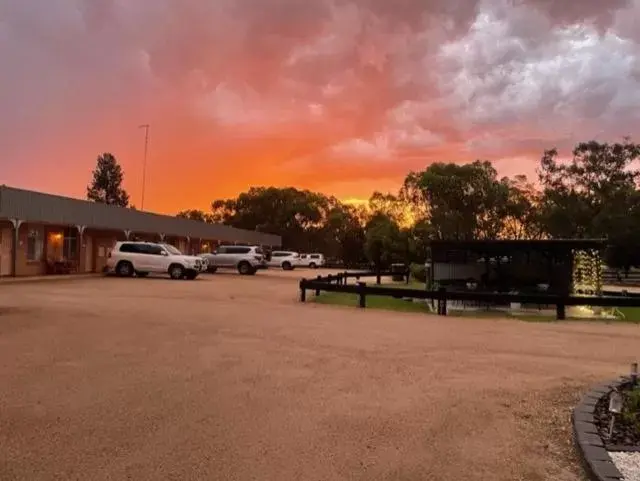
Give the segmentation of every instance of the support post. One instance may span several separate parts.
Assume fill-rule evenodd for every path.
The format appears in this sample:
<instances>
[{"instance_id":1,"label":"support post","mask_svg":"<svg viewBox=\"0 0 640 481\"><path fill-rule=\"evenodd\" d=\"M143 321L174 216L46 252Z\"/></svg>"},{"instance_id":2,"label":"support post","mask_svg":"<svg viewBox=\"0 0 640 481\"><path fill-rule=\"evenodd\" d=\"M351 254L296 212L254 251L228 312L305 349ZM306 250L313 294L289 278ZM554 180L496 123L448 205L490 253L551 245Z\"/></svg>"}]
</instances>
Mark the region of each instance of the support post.
<instances>
[{"instance_id":1,"label":"support post","mask_svg":"<svg viewBox=\"0 0 640 481\"><path fill-rule=\"evenodd\" d=\"M306 300L306 279L303 278L300 282L299 286L300 288L300 302L303 302L303 304Z\"/></svg>"},{"instance_id":2,"label":"support post","mask_svg":"<svg viewBox=\"0 0 640 481\"><path fill-rule=\"evenodd\" d=\"M315 292L315 296L319 296L320 294L320 290L317 286ZM319 274L316 279L318 283L319 282L321 281L321 277Z\"/></svg>"},{"instance_id":3,"label":"support post","mask_svg":"<svg viewBox=\"0 0 640 481\"><path fill-rule=\"evenodd\" d=\"M366 287L366 283L364 282L358 282L359 292L359 307L361 308L365 308L366 306L366 293L365 291Z\"/></svg>"},{"instance_id":4,"label":"support post","mask_svg":"<svg viewBox=\"0 0 640 481\"><path fill-rule=\"evenodd\" d=\"M165 235L164 233L160 233L159 235L161 243L162 242L166 241L165 240Z\"/></svg>"},{"instance_id":5,"label":"support post","mask_svg":"<svg viewBox=\"0 0 640 481\"><path fill-rule=\"evenodd\" d=\"M19 232L20 228L24 221L17 219L10 219L13 226L13 232L12 253L11 257L12 263L12 269L11 274L13 278L17 276L18 254L19 240Z\"/></svg>"},{"instance_id":6,"label":"support post","mask_svg":"<svg viewBox=\"0 0 640 481\"><path fill-rule=\"evenodd\" d=\"M76 248L77 261L77 265L76 274L83 273L85 270L85 264L84 260L86 259L86 254L84 251L84 233L87 226L81 225L76 225L78 232L78 244Z\"/></svg>"},{"instance_id":7,"label":"support post","mask_svg":"<svg viewBox=\"0 0 640 481\"><path fill-rule=\"evenodd\" d=\"M446 293L446 288L441 286L438 290L439 294L438 299L438 314L444 316L448 315L447 314Z\"/></svg>"},{"instance_id":8,"label":"support post","mask_svg":"<svg viewBox=\"0 0 640 481\"><path fill-rule=\"evenodd\" d=\"M556 314L557 320L565 320L566 318L566 310L565 306L563 302L559 300L557 305L556 306Z\"/></svg>"},{"instance_id":9,"label":"support post","mask_svg":"<svg viewBox=\"0 0 640 481\"><path fill-rule=\"evenodd\" d=\"M126 240L130 240L131 234L132 234L131 230L124 230L124 235L125 233Z\"/></svg>"}]
</instances>

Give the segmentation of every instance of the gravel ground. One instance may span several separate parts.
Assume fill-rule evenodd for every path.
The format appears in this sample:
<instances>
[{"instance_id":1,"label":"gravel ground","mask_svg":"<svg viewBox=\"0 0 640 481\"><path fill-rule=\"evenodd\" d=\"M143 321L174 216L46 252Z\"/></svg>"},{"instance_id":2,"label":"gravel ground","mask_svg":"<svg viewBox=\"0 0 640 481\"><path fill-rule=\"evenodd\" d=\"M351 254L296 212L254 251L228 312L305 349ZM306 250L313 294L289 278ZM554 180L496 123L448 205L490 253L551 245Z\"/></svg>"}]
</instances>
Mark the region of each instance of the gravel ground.
<instances>
[{"instance_id":1,"label":"gravel ground","mask_svg":"<svg viewBox=\"0 0 640 481\"><path fill-rule=\"evenodd\" d=\"M268 271L246 278L224 273L189 282L160 279L106 279L3 285L0 295L0 480L239 480L334 480L545 481L580 481L583 475L572 448L570 416L573 408L589 385L618 376L635 358L640 340L639 326L574 323L530 323L507 320L442 317L297 303L297 278L316 273Z\"/></svg>"},{"instance_id":2,"label":"gravel ground","mask_svg":"<svg viewBox=\"0 0 640 481\"><path fill-rule=\"evenodd\" d=\"M640 481L640 453L610 452L610 455L615 465L624 477L624 481Z\"/></svg>"}]
</instances>

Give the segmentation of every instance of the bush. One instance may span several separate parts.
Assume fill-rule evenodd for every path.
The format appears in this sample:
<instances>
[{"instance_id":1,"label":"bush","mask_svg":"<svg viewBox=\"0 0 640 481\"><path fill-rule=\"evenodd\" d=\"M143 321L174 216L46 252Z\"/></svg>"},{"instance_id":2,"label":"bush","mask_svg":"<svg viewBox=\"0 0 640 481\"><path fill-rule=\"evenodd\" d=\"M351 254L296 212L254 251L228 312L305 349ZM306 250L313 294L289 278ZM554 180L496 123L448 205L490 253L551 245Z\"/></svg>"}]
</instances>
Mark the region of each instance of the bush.
<instances>
[{"instance_id":1,"label":"bush","mask_svg":"<svg viewBox=\"0 0 640 481\"><path fill-rule=\"evenodd\" d=\"M410 269L411 274L412 278L419 282L426 283L427 279L427 274L425 266L420 264L411 264Z\"/></svg>"}]
</instances>

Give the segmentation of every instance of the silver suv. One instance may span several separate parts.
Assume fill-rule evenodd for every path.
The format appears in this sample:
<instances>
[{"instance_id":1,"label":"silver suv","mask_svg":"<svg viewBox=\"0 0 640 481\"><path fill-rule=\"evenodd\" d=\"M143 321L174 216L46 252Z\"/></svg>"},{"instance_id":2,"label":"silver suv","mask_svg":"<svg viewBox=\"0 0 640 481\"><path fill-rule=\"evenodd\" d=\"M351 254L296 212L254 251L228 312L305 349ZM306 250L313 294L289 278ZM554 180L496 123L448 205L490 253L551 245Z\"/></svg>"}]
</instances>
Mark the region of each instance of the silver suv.
<instances>
[{"instance_id":1,"label":"silver suv","mask_svg":"<svg viewBox=\"0 0 640 481\"><path fill-rule=\"evenodd\" d=\"M266 262L263 250L258 246L219 246L214 253L201 254L200 257L207 261L207 272L214 273L220 268L230 268L235 269L242 275L254 275L258 269L266 268Z\"/></svg>"}]
</instances>

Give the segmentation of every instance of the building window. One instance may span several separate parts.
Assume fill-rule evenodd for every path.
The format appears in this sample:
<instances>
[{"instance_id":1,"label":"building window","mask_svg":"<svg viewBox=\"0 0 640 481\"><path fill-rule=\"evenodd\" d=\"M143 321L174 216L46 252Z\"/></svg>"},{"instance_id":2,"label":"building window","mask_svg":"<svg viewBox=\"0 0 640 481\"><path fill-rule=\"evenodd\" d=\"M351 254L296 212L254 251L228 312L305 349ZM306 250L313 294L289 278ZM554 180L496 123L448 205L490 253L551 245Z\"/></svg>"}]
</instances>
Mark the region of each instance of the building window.
<instances>
[{"instance_id":1,"label":"building window","mask_svg":"<svg viewBox=\"0 0 640 481\"><path fill-rule=\"evenodd\" d=\"M40 261L42 257L43 249L43 240L44 236L43 229L29 229L27 240L27 261Z\"/></svg>"},{"instance_id":2,"label":"building window","mask_svg":"<svg viewBox=\"0 0 640 481\"><path fill-rule=\"evenodd\" d=\"M76 228L65 228L63 236L63 257L68 260L77 260L78 256L78 234Z\"/></svg>"}]
</instances>

